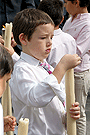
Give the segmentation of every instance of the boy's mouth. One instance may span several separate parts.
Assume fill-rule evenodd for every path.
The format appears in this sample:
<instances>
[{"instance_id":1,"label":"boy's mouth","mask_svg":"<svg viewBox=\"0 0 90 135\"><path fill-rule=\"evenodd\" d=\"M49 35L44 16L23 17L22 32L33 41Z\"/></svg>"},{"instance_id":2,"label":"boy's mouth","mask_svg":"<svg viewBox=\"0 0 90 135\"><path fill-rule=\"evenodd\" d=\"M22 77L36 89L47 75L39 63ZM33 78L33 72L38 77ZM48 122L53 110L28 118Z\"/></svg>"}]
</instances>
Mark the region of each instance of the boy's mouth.
<instances>
[{"instance_id":1,"label":"boy's mouth","mask_svg":"<svg viewBox=\"0 0 90 135\"><path fill-rule=\"evenodd\" d=\"M50 48L45 51L48 53L50 53L51 49L52 48Z\"/></svg>"}]
</instances>

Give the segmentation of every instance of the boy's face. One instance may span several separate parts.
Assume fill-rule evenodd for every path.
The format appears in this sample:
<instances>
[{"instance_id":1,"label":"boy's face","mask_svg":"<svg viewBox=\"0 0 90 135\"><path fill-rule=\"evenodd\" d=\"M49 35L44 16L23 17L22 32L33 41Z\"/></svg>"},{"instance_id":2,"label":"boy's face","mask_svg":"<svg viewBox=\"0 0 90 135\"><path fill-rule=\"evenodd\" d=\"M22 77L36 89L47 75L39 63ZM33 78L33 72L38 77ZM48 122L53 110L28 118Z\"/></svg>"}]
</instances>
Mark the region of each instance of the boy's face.
<instances>
[{"instance_id":1,"label":"boy's face","mask_svg":"<svg viewBox=\"0 0 90 135\"><path fill-rule=\"evenodd\" d=\"M6 88L6 83L11 77L11 73L7 74L6 74L1 78L0 79L0 98L4 92Z\"/></svg>"},{"instance_id":2,"label":"boy's face","mask_svg":"<svg viewBox=\"0 0 90 135\"><path fill-rule=\"evenodd\" d=\"M43 59L47 58L51 50L52 44L52 40L54 29L54 24L53 26L50 22L49 24L45 24L37 26L34 33L33 33L31 38L29 42L28 40L26 46L25 45L26 51L24 51L28 54L41 61L43 61Z\"/></svg>"},{"instance_id":3,"label":"boy's face","mask_svg":"<svg viewBox=\"0 0 90 135\"><path fill-rule=\"evenodd\" d=\"M67 12L73 16L75 15L77 11L75 10L77 10L76 7L76 1L72 1L74 2L67 0L65 0L65 5Z\"/></svg>"}]
</instances>

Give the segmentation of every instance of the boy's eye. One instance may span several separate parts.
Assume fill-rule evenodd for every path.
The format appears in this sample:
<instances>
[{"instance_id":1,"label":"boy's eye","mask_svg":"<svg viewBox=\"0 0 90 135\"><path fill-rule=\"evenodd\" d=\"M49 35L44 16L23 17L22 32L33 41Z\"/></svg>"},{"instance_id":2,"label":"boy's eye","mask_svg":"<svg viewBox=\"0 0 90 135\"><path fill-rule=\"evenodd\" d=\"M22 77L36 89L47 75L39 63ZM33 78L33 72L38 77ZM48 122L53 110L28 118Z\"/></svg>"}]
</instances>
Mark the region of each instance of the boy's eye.
<instances>
[{"instance_id":1,"label":"boy's eye","mask_svg":"<svg viewBox=\"0 0 90 135\"><path fill-rule=\"evenodd\" d=\"M41 37L41 39L45 39L47 37Z\"/></svg>"}]
</instances>

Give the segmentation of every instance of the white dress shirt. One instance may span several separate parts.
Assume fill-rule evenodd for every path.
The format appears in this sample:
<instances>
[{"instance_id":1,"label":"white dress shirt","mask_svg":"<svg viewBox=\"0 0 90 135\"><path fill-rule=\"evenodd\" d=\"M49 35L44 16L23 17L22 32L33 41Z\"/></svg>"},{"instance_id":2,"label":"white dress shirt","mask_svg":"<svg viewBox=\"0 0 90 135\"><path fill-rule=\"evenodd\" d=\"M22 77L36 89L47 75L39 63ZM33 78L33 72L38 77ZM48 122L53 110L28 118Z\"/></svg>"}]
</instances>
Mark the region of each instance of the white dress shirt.
<instances>
[{"instance_id":1,"label":"white dress shirt","mask_svg":"<svg viewBox=\"0 0 90 135\"><path fill-rule=\"evenodd\" d=\"M4 129L3 126L4 128L3 119L3 111L1 103L0 104L0 135L4 135Z\"/></svg>"},{"instance_id":2,"label":"white dress shirt","mask_svg":"<svg viewBox=\"0 0 90 135\"><path fill-rule=\"evenodd\" d=\"M90 69L90 13L84 13L82 14L78 14L76 18L72 21L72 17L69 18L66 22L63 28L63 31L70 34L75 40L77 45L77 49L76 52L82 59L81 65L80 63L75 69L75 72L80 72Z\"/></svg>"},{"instance_id":3,"label":"white dress shirt","mask_svg":"<svg viewBox=\"0 0 90 135\"><path fill-rule=\"evenodd\" d=\"M38 67L39 62L38 60L22 52L21 54L21 58L17 61L14 67L14 70L10 81L10 85L12 98L12 102L15 116L18 122L21 117L24 118L29 118L30 121L29 126L29 135L65 135L65 131L64 126L62 123L62 118L65 113L65 110L62 104L63 101L65 101L65 94L62 88L62 87L58 82L56 78L53 74L49 75L48 73L43 67L39 66ZM59 100L60 98L61 100L61 101ZM57 97L56 95L57 93Z\"/></svg>"}]
</instances>

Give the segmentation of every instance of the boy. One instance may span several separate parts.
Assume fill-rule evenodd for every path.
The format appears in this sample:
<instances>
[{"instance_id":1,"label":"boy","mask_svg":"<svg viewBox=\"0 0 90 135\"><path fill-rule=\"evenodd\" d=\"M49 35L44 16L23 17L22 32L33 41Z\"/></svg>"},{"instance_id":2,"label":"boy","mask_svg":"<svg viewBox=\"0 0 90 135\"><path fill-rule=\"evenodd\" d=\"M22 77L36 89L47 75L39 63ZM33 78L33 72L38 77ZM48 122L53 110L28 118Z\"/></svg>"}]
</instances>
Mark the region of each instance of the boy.
<instances>
[{"instance_id":1,"label":"boy","mask_svg":"<svg viewBox=\"0 0 90 135\"><path fill-rule=\"evenodd\" d=\"M76 54L76 43L74 38L70 35L62 31L59 27L60 23L61 24L63 20L63 2L59 0L53 0L47 1L49 0L44 0L40 2L38 9L43 11L47 13L52 19L54 22L55 26L54 31L54 35L52 39L52 48L50 53L47 59L48 63L54 67L54 69L62 57L66 54ZM64 79L63 78L62 82L65 83Z\"/></svg>"},{"instance_id":2,"label":"boy","mask_svg":"<svg viewBox=\"0 0 90 135\"><path fill-rule=\"evenodd\" d=\"M4 93L6 86L6 82L10 79L12 70L13 70L13 62L11 57L9 53L5 50L3 46L0 45L0 101L1 102L1 98L3 93ZM3 130L3 113L1 104L0 102L0 131L0 135L3 135L4 133L4 132L13 131L14 131L14 130L16 123L16 118L12 116L8 116L4 117L4 131Z\"/></svg>"},{"instance_id":3,"label":"boy","mask_svg":"<svg viewBox=\"0 0 90 135\"><path fill-rule=\"evenodd\" d=\"M72 15L66 22L63 28L63 31L68 33L72 36L73 36L75 40L77 45L77 49L76 52L82 59L80 66L79 64L75 69L75 87L76 101L80 103L81 114L80 118L77 122L77 127L78 135L86 135L86 118L85 109L87 97L88 91L90 87L90 14L88 12L87 8L90 2L90 0L65 0L66 4L65 2L66 9L68 12L68 13Z\"/></svg>"},{"instance_id":4,"label":"boy","mask_svg":"<svg viewBox=\"0 0 90 135\"><path fill-rule=\"evenodd\" d=\"M14 20L13 25L13 30L14 38L16 42L22 45L22 50L21 57L15 64L14 69L10 83L11 92L12 96L12 100L14 111L17 120L18 122L21 117L25 118L26 117L30 119L28 135L37 135L35 134L41 135L49 135L58 134L63 135L65 134L65 130L63 125L62 124L62 116L64 115L65 111L62 103L65 101L65 97L64 93L60 88L60 83L63 76L67 69L74 67L79 64L80 64L80 57L77 56L79 55L67 55L62 58L62 59L51 74L50 75L48 74L52 72L49 69L48 72L41 66L45 60L48 56L50 52L52 44L51 40L53 36L54 26L54 24L51 18L45 13L39 10L35 9L25 9L17 14ZM79 119L80 111L78 105L80 104L76 103L71 108L71 117L75 119ZM50 64L49 67L50 69Z\"/></svg>"}]
</instances>

